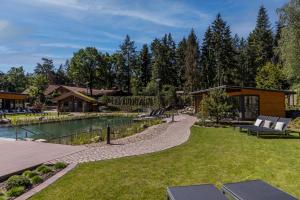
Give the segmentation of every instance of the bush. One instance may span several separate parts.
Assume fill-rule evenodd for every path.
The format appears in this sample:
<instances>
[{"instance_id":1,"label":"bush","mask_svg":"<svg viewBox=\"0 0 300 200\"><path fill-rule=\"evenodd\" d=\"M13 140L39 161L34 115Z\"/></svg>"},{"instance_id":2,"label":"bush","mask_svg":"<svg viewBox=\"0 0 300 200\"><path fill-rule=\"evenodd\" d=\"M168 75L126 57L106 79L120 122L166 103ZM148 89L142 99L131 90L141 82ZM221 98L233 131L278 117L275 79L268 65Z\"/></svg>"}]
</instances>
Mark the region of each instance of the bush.
<instances>
[{"instance_id":1,"label":"bush","mask_svg":"<svg viewBox=\"0 0 300 200\"><path fill-rule=\"evenodd\" d=\"M52 171L53 170L49 169L51 168L45 165L42 165L40 166L35 170L41 174L46 174Z\"/></svg>"},{"instance_id":2,"label":"bush","mask_svg":"<svg viewBox=\"0 0 300 200\"><path fill-rule=\"evenodd\" d=\"M67 165L65 163L61 162L57 162L54 166L55 169L64 169Z\"/></svg>"},{"instance_id":3,"label":"bush","mask_svg":"<svg viewBox=\"0 0 300 200\"><path fill-rule=\"evenodd\" d=\"M25 188L24 186L20 186L18 187L14 187L7 191L7 195L10 197L17 197L24 193L25 192Z\"/></svg>"},{"instance_id":4,"label":"bush","mask_svg":"<svg viewBox=\"0 0 300 200\"><path fill-rule=\"evenodd\" d=\"M37 173L36 172L27 170L27 171L24 172L23 175L24 176L28 178L31 178L37 175Z\"/></svg>"},{"instance_id":5,"label":"bush","mask_svg":"<svg viewBox=\"0 0 300 200\"><path fill-rule=\"evenodd\" d=\"M43 179L38 175L35 176L31 178L31 183L34 185L38 184L43 182Z\"/></svg>"},{"instance_id":6,"label":"bush","mask_svg":"<svg viewBox=\"0 0 300 200\"><path fill-rule=\"evenodd\" d=\"M7 181L6 185L6 189L9 190L15 187L17 187L22 186L26 188L30 186L31 186L30 180L27 177L18 175L13 175L15 176L11 176Z\"/></svg>"}]
</instances>

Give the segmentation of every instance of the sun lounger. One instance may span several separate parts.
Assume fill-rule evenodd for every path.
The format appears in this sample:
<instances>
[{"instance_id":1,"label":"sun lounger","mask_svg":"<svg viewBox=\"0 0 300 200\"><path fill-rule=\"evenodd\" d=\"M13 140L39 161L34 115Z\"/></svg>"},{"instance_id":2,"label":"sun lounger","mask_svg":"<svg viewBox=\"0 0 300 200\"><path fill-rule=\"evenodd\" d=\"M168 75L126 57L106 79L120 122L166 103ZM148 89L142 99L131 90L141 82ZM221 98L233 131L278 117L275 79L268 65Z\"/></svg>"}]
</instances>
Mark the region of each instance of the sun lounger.
<instances>
[{"instance_id":1,"label":"sun lounger","mask_svg":"<svg viewBox=\"0 0 300 200\"><path fill-rule=\"evenodd\" d=\"M279 118L276 122L275 121L271 127L272 128L260 127L252 127L248 129L250 133L254 133L258 138L261 135L267 135L282 134L286 134L286 131L290 122L291 122L291 118ZM278 125L281 123L281 127L280 128Z\"/></svg>"},{"instance_id":2,"label":"sun lounger","mask_svg":"<svg viewBox=\"0 0 300 200\"><path fill-rule=\"evenodd\" d=\"M235 200L297 200L296 198L260 180L254 180L252 181L247 181L236 183L232 183L224 184L221 190L222 190L224 194L230 197Z\"/></svg>"},{"instance_id":3,"label":"sun lounger","mask_svg":"<svg viewBox=\"0 0 300 200\"><path fill-rule=\"evenodd\" d=\"M227 200L225 196L213 185L208 184L206 185L200 185L188 186L168 187L167 190L167 199L170 200Z\"/></svg>"},{"instance_id":4,"label":"sun lounger","mask_svg":"<svg viewBox=\"0 0 300 200\"><path fill-rule=\"evenodd\" d=\"M250 130L259 129L265 126L267 122L268 124L269 122L270 127L272 127L277 122L279 118L278 117L266 116L262 116L262 115L258 117L256 122L254 123L256 124L250 125L242 125L236 126L240 128L240 131L245 130L249 133ZM261 120L261 123L259 124L257 124L258 120Z\"/></svg>"},{"instance_id":5,"label":"sun lounger","mask_svg":"<svg viewBox=\"0 0 300 200\"><path fill-rule=\"evenodd\" d=\"M234 128L239 128L240 132L241 131L244 129L246 129L246 130L250 127L256 126L255 124L256 122L255 123L250 125L251 124L245 125L246 124L238 125L234 126ZM258 126L262 126L264 121L269 117L267 116L265 116L261 115L256 118L259 120L261 120L261 122Z\"/></svg>"}]
</instances>

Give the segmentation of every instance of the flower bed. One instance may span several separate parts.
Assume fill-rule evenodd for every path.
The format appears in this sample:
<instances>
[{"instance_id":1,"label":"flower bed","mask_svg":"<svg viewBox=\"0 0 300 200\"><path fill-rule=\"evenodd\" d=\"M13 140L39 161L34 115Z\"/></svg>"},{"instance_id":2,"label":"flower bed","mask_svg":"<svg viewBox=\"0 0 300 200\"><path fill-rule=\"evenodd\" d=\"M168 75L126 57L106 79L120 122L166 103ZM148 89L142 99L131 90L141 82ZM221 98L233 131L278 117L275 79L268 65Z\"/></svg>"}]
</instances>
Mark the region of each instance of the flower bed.
<instances>
[{"instance_id":1,"label":"flower bed","mask_svg":"<svg viewBox=\"0 0 300 200\"><path fill-rule=\"evenodd\" d=\"M6 180L4 182L0 183L0 200L10 200L14 199L19 196L37 186L60 171L65 168L66 168L67 164L60 162L59 162L52 165L41 165L35 169L33 170L29 170L25 171L20 175L14 175L10 177Z\"/></svg>"}]
</instances>

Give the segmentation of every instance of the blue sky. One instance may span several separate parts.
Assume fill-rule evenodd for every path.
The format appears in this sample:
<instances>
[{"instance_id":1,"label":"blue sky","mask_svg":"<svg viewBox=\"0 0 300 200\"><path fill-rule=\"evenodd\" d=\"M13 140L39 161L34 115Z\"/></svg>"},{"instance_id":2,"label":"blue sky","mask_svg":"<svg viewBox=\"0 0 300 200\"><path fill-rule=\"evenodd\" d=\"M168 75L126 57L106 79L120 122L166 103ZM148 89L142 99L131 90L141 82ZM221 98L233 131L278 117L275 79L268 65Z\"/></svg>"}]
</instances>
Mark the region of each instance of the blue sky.
<instances>
[{"instance_id":1,"label":"blue sky","mask_svg":"<svg viewBox=\"0 0 300 200\"><path fill-rule=\"evenodd\" d=\"M112 53L117 50L125 35L129 34L136 43L138 50L144 42L149 44L156 37L161 37L166 33L172 33L176 42L188 34L191 28L195 29L200 42L204 34L205 30L219 12L231 27L232 33L246 37L254 27L259 6L263 5L267 8L270 19L273 25L277 19L276 10L288 1L286 0L168 0L1 0L0 13L0 70L5 72L12 66L23 66L27 72L32 72L34 67L41 57L52 58L57 66L72 56L73 52L87 46L93 46L104 52Z\"/></svg>"}]
</instances>

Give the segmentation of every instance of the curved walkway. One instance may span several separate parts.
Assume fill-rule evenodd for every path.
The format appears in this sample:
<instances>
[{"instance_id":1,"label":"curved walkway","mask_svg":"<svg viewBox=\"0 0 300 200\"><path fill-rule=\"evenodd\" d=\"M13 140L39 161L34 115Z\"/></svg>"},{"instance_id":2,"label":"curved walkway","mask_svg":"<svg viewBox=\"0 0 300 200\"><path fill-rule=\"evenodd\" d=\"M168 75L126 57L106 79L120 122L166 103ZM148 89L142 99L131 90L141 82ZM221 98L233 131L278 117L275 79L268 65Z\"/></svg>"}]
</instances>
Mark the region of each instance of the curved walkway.
<instances>
[{"instance_id":1,"label":"curved walkway","mask_svg":"<svg viewBox=\"0 0 300 200\"><path fill-rule=\"evenodd\" d=\"M160 151L179 145L187 141L189 137L190 133L190 127L196 122L196 117L191 116L187 115L180 115L175 117L175 122L171 123L169 118L167 123L154 126L147 129L141 133L128 137L112 141L112 145L107 145L104 143L102 143L87 145L88 148L82 151L63 157L59 159L56 159L52 162L61 161L71 163L78 163L109 159L130 156L138 155Z\"/></svg>"}]
</instances>

